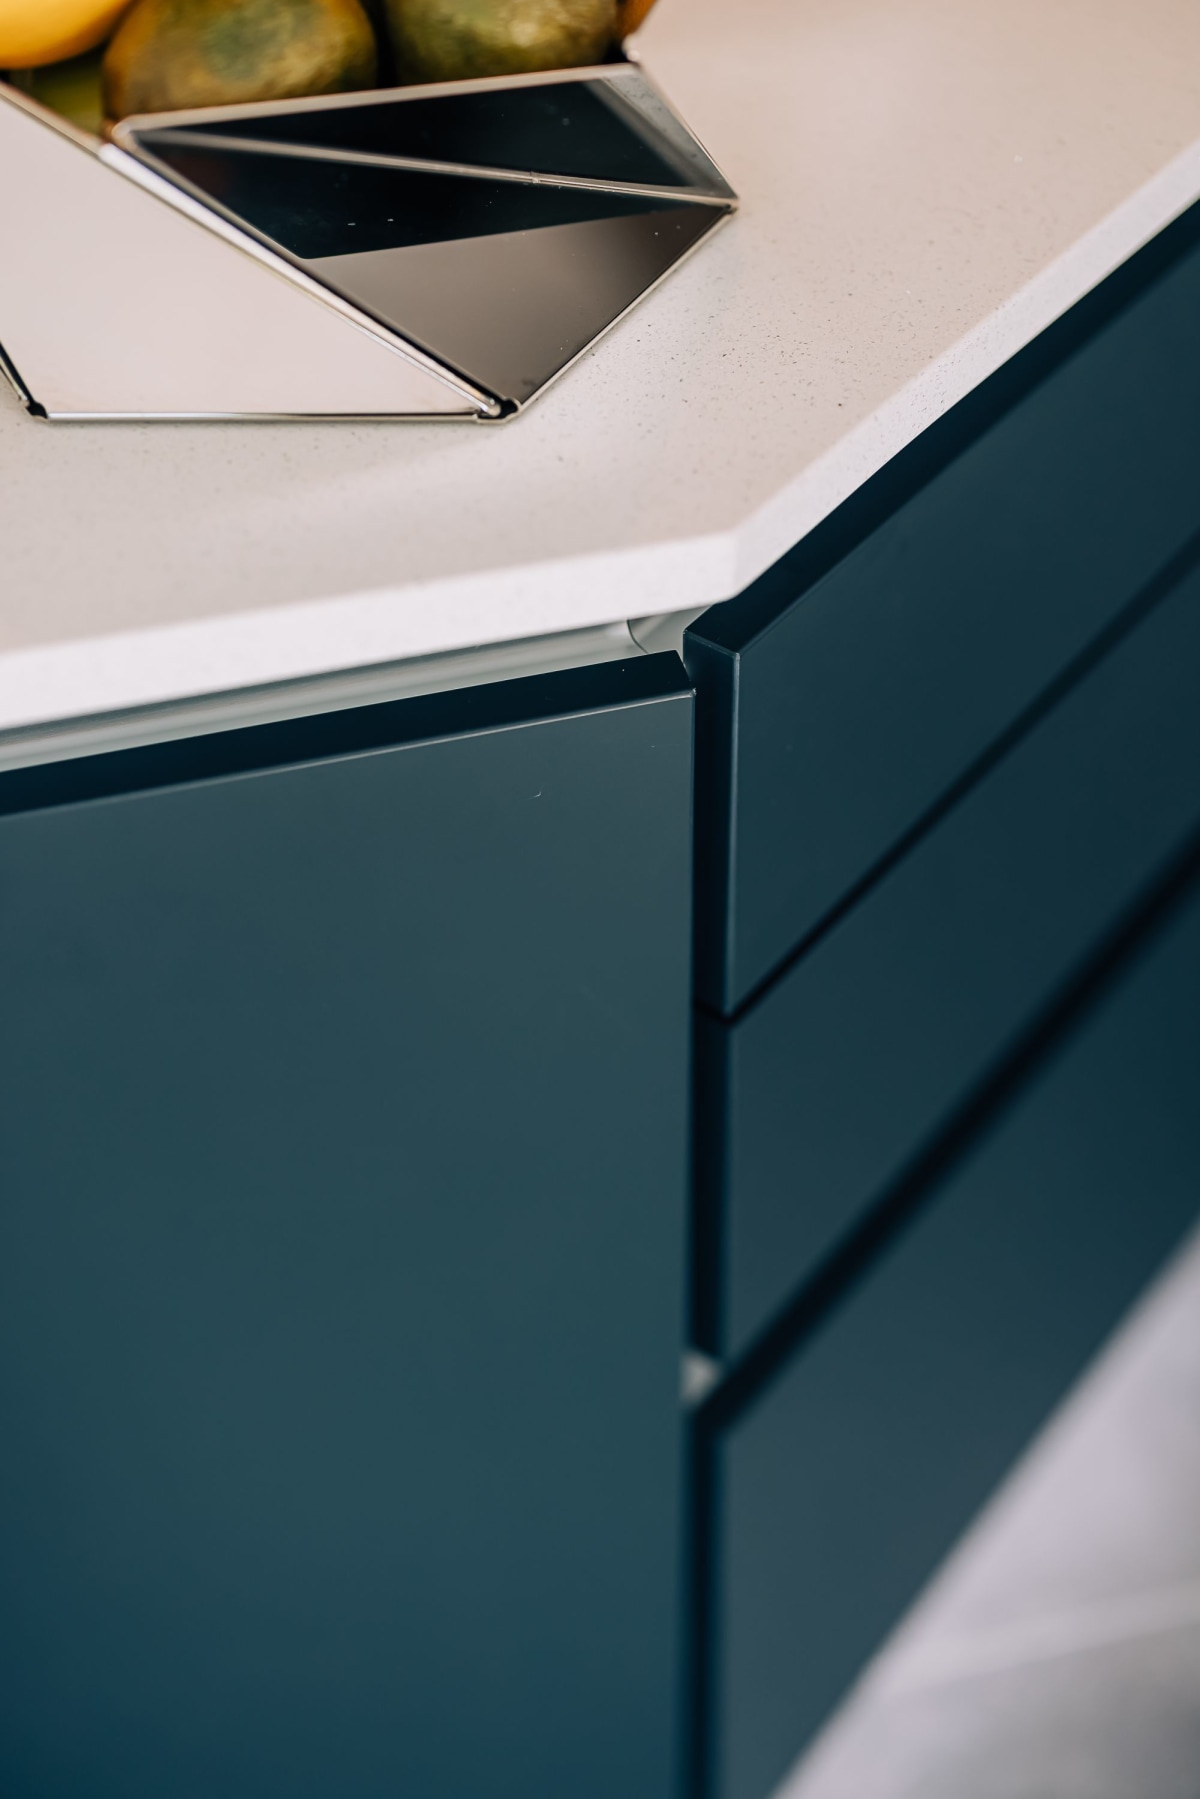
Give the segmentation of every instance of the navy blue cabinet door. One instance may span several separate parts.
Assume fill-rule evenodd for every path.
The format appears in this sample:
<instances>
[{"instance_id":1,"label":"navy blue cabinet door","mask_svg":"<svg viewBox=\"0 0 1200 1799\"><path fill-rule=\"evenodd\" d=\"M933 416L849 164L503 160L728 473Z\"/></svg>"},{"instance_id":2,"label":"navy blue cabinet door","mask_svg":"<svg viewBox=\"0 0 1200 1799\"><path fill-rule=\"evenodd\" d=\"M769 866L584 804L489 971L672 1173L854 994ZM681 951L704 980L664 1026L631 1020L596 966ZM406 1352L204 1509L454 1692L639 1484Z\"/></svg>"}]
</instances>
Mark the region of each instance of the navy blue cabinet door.
<instances>
[{"instance_id":1,"label":"navy blue cabinet door","mask_svg":"<svg viewBox=\"0 0 1200 1799\"><path fill-rule=\"evenodd\" d=\"M692 697L677 658L659 657L14 774L0 782L0 1441L0 1791L21 1799L670 1799L676 1756L680 1475L678 1384L684 1252Z\"/></svg>"},{"instance_id":2,"label":"navy blue cabinet door","mask_svg":"<svg viewBox=\"0 0 1200 1799\"><path fill-rule=\"evenodd\" d=\"M964 1142L945 1145L943 1175L917 1194L823 1310L817 1307L748 1392L721 1387L700 1417L706 1498L705 1572L710 1581L701 1790L707 1799L765 1799L1045 1416L1200 1212L1200 847L1192 847L1150 903L1142 943L1111 968L1099 962L1042 1058L996 1093L991 1121Z\"/></svg>"}]
</instances>

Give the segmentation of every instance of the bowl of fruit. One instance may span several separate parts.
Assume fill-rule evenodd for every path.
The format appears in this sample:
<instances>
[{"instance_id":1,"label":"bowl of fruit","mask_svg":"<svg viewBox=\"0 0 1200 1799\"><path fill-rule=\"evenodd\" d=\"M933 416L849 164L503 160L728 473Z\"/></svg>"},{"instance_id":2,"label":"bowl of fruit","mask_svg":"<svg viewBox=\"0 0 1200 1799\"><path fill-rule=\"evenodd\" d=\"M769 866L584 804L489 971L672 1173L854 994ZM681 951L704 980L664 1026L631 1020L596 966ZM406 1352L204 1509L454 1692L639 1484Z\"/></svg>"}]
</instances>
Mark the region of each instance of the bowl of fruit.
<instances>
[{"instance_id":1,"label":"bowl of fruit","mask_svg":"<svg viewBox=\"0 0 1200 1799\"><path fill-rule=\"evenodd\" d=\"M358 91L384 85L491 77L598 64L619 53L651 9L654 0L132 0L0 0L0 67L27 92L88 127L142 113Z\"/></svg>"},{"instance_id":2,"label":"bowl of fruit","mask_svg":"<svg viewBox=\"0 0 1200 1799\"><path fill-rule=\"evenodd\" d=\"M0 365L35 416L58 418L513 417L713 232L735 207L733 189L638 61L630 43L652 0L0 0L0 163L22 168L21 182L0 182L0 233L13 250L0 281ZM71 301L82 279L92 302L86 318Z\"/></svg>"}]
</instances>

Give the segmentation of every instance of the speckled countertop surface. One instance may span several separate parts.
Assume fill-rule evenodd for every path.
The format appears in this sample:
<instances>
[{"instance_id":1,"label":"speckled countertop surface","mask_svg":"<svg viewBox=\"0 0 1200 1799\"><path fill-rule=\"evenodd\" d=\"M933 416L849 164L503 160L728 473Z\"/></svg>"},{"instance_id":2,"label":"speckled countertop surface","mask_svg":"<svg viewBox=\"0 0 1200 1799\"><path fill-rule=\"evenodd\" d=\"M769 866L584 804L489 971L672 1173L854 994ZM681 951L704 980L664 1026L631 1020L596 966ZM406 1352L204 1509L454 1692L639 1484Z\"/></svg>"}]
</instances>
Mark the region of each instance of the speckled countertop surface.
<instances>
[{"instance_id":1,"label":"speckled countertop surface","mask_svg":"<svg viewBox=\"0 0 1200 1799\"><path fill-rule=\"evenodd\" d=\"M49 425L29 420L5 390L0 406L0 729L702 605L737 592L902 446L1200 194L1200 10L1193 0L663 0L639 41L647 64L741 192L741 214L522 418L499 430L459 425Z\"/></svg>"}]
</instances>

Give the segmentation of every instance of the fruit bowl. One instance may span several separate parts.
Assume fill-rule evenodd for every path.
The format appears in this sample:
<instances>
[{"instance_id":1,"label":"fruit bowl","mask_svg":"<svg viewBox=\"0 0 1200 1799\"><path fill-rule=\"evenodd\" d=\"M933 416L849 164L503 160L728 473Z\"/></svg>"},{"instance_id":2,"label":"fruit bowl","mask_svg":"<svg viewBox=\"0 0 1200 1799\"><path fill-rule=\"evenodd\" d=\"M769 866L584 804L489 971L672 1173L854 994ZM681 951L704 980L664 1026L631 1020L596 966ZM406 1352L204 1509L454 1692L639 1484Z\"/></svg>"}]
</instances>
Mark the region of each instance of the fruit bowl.
<instances>
[{"instance_id":1,"label":"fruit bowl","mask_svg":"<svg viewBox=\"0 0 1200 1799\"><path fill-rule=\"evenodd\" d=\"M716 229L737 205L731 187L639 63L627 57L590 67L127 117L102 141L64 121L28 95L0 83L0 164L21 169L21 181L0 182L0 236L7 248L0 280L0 364L32 414L51 419L368 417L503 420L520 412Z\"/></svg>"}]
</instances>

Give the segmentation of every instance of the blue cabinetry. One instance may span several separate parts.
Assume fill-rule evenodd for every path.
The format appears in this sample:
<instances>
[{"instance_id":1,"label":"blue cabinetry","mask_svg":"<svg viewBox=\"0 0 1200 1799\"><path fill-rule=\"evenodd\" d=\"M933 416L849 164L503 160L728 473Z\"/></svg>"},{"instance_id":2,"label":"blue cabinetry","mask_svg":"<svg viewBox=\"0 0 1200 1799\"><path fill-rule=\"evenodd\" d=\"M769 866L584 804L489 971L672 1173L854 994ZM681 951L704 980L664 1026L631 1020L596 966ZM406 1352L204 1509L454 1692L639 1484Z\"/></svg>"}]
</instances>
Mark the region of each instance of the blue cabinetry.
<instances>
[{"instance_id":1,"label":"blue cabinetry","mask_svg":"<svg viewBox=\"0 0 1200 1799\"><path fill-rule=\"evenodd\" d=\"M1200 1211L1200 853L1192 849L1149 904L1145 939L1082 985L1059 1031L1027 1068L1015 1068L974 1131L944 1144L940 1170L904 1199L864 1254L796 1327L754 1387L717 1394L699 1426L705 1576L710 1583L701 1718L706 1729L701 1789L709 1799L759 1799L771 1789L1057 1400Z\"/></svg>"},{"instance_id":2,"label":"blue cabinetry","mask_svg":"<svg viewBox=\"0 0 1200 1799\"><path fill-rule=\"evenodd\" d=\"M1200 1210L1200 899L1183 900L1200 840L1200 359L1192 322L1200 296L1200 214L1193 211L967 401L745 594L699 618L684 641L697 692L696 1047L692 1336L719 1376L697 1415L694 1465L693 1799L765 1799L981 1503Z\"/></svg>"},{"instance_id":3,"label":"blue cabinetry","mask_svg":"<svg viewBox=\"0 0 1200 1799\"><path fill-rule=\"evenodd\" d=\"M1200 215L1187 215L917 443L748 592L695 622L680 659L656 655L0 775L0 1630L0 1790L10 1799L762 1799L1198 1210L1200 1056L1200 352ZM716 1382L685 1428L679 1357L703 1349Z\"/></svg>"},{"instance_id":4,"label":"blue cabinetry","mask_svg":"<svg viewBox=\"0 0 1200 1799\"><path fill-rule=\"evenodd\" d=\"M969 1106L991 1071L1040 1020L1089 955L1103 942L1200 823L1200 572L1190 572L954 805L922 839L734 1024L700 1015L698 1042L704 1098L698 1163L705 1186L697 1335L721 1359L739 1356L928 1149L951 1118Z\"/></svg>"},{"instance_id":5,"label":"blue cabinetry","mask_svg":"<svg viewBox=\"0 0 1200 1799\"><path fill-rule=\"evenodd\" d=\"M1027 715L1200 528L1200 367L1194 323L1200 303L1200 209L1194 209L929 432L744 595L704 614L686 635L685 657L698 689L696 933L698 997L722 1016L738 1011L924 822L1004 736L1023 727Z\"/></svg>"},{"instance_id":6,"label":"blue cabinetry","mask_svg":"<svg viewBox=\"0 0 1200 1799\"><path fill-rule=\"evenodd\" d=\"M661 657L10 775L0 783L0 1437L0 1786L7 1799L396 1799L662 1798L673 1791L679 1681L680 1349L684 1279L691 695L676 657Z\"/></svg>"}]
</instances>

